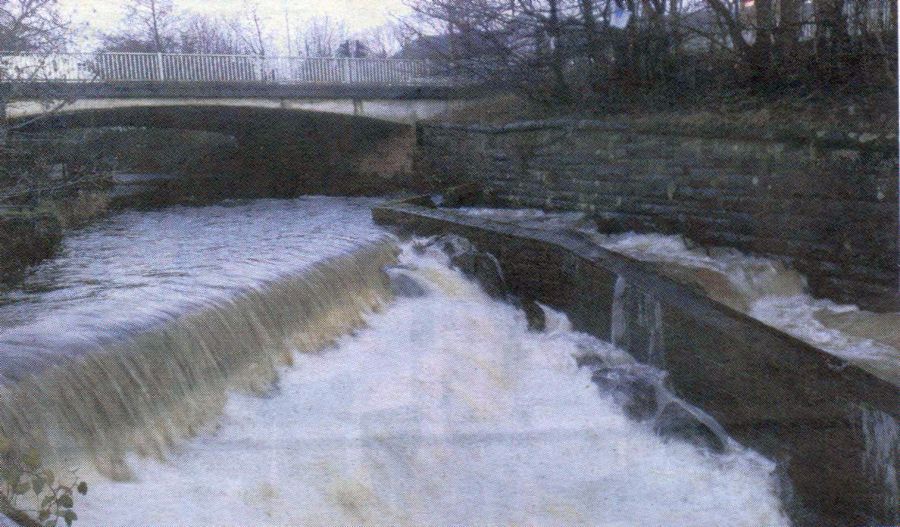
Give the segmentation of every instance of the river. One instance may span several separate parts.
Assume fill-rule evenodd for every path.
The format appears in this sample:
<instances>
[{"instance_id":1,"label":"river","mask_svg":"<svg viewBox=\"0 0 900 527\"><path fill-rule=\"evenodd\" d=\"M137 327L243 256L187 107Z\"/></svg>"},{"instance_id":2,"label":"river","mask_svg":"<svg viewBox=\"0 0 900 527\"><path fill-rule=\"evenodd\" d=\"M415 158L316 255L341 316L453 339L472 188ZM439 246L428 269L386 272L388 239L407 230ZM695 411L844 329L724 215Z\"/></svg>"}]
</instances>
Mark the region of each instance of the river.
<instances>
[{"instance_id":1,"label":"river","mask_svg":"<svg viewBox=\"0 0 900 527\"><path fill-rule=\"evenodd\" d=\"M371 223L371 199L303 198L294 200L263 200L120 214L68 238L61 255L36 269L21 290L5 293L0 302L0 348L3 354L0 432L10 437L26 437L55 463L76 468L91 490L75 502L79 525L534 524L538 525L786 525L773 463L731 441L718 452L656 433L652 421L632 419L615 394L601 391L575 359L589 353L611 367L627 368L635 361L613 346L572 330L564 315L546 309L546 330L530 330L523 311L492 298L450 265L447 255L426 240L400 240ZM406 286L392 291L382 270L388 267L406 276Z\"/></svg>"}]
</instances>

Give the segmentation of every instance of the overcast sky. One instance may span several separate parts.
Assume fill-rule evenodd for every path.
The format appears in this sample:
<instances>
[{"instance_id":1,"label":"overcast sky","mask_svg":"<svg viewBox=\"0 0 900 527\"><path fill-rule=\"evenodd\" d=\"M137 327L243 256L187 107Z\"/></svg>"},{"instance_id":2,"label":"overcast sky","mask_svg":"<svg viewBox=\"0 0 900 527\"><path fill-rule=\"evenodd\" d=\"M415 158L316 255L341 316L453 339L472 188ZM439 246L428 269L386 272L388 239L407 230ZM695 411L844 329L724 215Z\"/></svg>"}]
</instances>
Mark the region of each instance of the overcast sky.
<instances>
[{"instance_id":1,"label":"overcast sky","mask_svg":"<svg viewBox=\"0 0 900 527\"><path fill-rule=\"evenodd\" d=\"M315 17L328 15L332 18L344 20L351 31L356 31L378 26L390 21L392 15L402 14L406 12L401 0L258 0L261 15L266 17L269 31L278 35L283 35L285 30L285 10L287 10L293 31L305 20ZM87 24L90 28L85 36L89 38L98 31L108 31L117 27L122 21L127 0L58 0L61 7L72 15L75 22ZM240 12L245 0L174 0L175 5L180 9L201 13L231 15Z\"/></svg>"}]
</instances>

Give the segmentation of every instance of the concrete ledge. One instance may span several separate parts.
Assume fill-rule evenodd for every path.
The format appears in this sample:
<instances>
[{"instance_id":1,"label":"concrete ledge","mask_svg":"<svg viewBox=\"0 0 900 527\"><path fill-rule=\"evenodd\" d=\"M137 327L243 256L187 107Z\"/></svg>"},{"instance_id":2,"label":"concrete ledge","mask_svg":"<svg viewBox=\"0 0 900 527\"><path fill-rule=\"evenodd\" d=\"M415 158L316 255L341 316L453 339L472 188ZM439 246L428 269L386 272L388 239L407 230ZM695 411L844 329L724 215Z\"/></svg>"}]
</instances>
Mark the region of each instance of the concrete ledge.
<instances>
[{"instance_id":1,"label":"concrete ledge","mask_svg":"<svg viewBox=\"0 0 900 527\"><path fill-rule=\"evenodd\" d=\"M426 83L418 86L404 85L326 84L265 84L254 82L160 82L125 81L121 82L70 82L19 84L0 83L0 94L12 99L45 98L49 95L59 98L120 98L124 97L139 98L155 97L228 98L317 98L332 99L336 98L379 99L454 99L475 97L483 92L483 88L452 86Z\"/></svg>"},{"instance_id":2,"label":"concrete ledge","mask_svg":"<svg viewBox=\"0 0 900 527\"><path fill-rule=\"evenodd\" d=\"M426 235L451 233L463 236L496 256L515 295L535 299L568 313L576 329L609 340L615 283L619 277L661 304L666 368L677 394L714 416L736 440L779 462L789 486L788 512L797 525L835 525L893 524L897 519L897 504L890 504L890 466L876 466L870 420L874 418L900 421L900 393L897 388L840 359L714 301L695 289L662 276L654 265L602 249L574 233L553 233L467 216L453 211L426 206L427 200L420 199L391 203L373 209L374 221L411 233ZM880 460L897 470L896 443L891 457ZM639 358L643 350L627 350Z\"/></svg>"}]
</instances>

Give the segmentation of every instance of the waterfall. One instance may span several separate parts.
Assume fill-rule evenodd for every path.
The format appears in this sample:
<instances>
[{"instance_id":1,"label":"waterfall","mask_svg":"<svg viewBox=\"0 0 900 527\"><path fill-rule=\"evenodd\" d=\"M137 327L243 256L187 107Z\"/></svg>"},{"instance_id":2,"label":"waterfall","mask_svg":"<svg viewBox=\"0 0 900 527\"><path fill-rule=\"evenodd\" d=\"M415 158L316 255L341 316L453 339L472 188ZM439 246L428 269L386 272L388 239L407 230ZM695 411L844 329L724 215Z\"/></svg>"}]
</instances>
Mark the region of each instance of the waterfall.
<instances>
[{"instance_id":1,"label":"waterfall","mask_svg":"<svg viewBox=\"0 0 900 527\"><path fill-rule=\"evenodd\" d=\"M284 277L230 300L215 303L123 340L109 343L0 387L0 433L23 444L36 447L49 462L60 463L81 457L92 459L101 473L117 480L131 477L124 459L128 452L160 458L179 440L196 435L204 425L220 414L231 389L264 394L276 381L278 365L291 364L293 351L310 352L323 348L339 336L362 325L364 313L380 306L390 295L382 268L396 261L397 247L384 241L343 256L326 259L299 274Z\"/></svg>"},{"instance_id":2,"label":"waterfall","mask_svg":"<svg viewBox=\"0 0 900 527\"><path fill-rule=\"evenodd\" d=\"M898 454L900 450L900 429L896 420L890 415L880 411L864 407L860 409L862 433L865 447L863 460L864 468L872 479L882 497L884 506L883 517L893 523L900 523L900 511L897 506L900 501L900 490L898 490L898 476L897 472Z\"/></svg>"},{"instance_id":3,"label":"waterfall","mask_svg":"<svg viewBox=\"0 0 900 527\"><path fill-rule=\"evenodd\" d=\"M665 366L665 355L662 310L660 302L651 295L628 284L624 277L618 276L615 284L611 318L611 343L626 350L642 362L661 368Z\"/></svg>"}]
</instances>

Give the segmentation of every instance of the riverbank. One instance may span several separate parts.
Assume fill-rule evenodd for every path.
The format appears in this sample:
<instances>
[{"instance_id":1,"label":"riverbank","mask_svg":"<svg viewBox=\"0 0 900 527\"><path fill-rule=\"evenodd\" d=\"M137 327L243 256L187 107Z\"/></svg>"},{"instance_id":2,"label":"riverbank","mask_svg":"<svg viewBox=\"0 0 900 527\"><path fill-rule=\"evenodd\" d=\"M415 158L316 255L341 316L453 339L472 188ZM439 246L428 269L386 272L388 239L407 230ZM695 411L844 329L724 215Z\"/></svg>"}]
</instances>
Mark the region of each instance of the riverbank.
<instances>
[{"instance_id":1,"label":"riverbank","mask_svg":"<svg viewBox=\"0 0 900 527\"><path fill-rule=\"evenodd\" d=\"M13 285L20 281L27 272L29 268L54 255L67 231L83 227L105 216L109 208L109 199L105 191L81 192L71 197L50 199L43 201L37 206L28 208L22 207L0 208L0 288Z\"/></svg>"}]
</instances>

